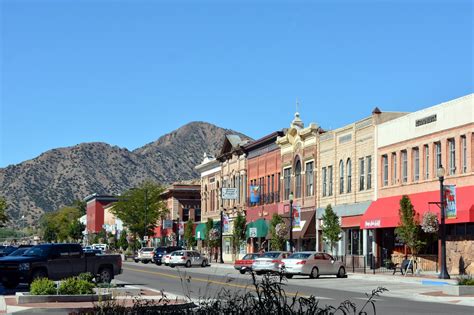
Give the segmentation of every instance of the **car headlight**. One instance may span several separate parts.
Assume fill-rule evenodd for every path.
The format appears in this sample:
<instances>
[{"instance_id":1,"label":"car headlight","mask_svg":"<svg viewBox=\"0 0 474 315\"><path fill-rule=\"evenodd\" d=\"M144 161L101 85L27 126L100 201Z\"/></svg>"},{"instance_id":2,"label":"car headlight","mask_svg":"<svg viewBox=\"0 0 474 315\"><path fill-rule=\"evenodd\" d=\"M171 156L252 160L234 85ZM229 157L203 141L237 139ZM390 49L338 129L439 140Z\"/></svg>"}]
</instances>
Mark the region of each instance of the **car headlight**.
<instances>
[{"instance_id":1,"label":"car headlight","mask_svg":"<svg viewBox=\"0 0 474 315\"><path fill-rule=\"evenodd\" d=\"M30 270L30 264L28 263L20 263L18 269L21 271L25 271Z\"/></svg>"}]
</instances>

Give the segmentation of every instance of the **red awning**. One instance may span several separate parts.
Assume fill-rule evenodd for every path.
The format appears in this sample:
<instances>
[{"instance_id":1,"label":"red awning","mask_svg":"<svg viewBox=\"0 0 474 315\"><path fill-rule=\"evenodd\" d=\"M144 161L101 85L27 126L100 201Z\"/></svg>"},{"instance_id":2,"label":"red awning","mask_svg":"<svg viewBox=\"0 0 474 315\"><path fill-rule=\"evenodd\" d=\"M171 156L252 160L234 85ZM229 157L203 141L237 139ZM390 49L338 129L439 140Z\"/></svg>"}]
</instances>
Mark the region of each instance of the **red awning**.
<instances>
[{"instance_id":1,"label":"red awning","mask_svg":"<svg viewBox=\"0 0 474 315\"><path fill-rule=\"evenodd\" d=\"M360 226L362 215L358 215L354 216L351 216L341 217L341 227L344 228L356 227Z\"/></svg>"},{"instance_id":2,"label":"red awning","mask_svg":"<svg viewBox=\"0 0 474 315\"><path fill-rule=\"evenodd\" d=\"M402 195L378 199L371 204L363 216L360 223L360 228L365 229L382 228L397 227L399 223L399 203ZM456 187L456 203L457 213L456 218L446 219L446 224L462 223L469 222L474 222L474 186ZM440 211L439 207L435 204L428 204L431 202L440 202L440 191L432 191L415 194L410 194L409 196L415 210L420 216L420 221L422 215L426 212L430 211L439 215Z\"/></svg>"}]
</instances>

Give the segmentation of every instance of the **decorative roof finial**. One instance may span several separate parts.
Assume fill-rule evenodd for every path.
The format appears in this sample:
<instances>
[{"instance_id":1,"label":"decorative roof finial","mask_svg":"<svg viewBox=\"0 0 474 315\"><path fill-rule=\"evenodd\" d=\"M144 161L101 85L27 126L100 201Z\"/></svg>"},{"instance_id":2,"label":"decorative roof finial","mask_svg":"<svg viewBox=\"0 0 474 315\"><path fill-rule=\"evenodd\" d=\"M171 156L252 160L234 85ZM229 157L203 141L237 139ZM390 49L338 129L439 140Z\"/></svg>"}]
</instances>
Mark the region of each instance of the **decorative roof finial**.
<instances>
[{"instance_id":1,"label":"decorative roof finial","mask_svg":"<svg viewBox=\"0 0 474 315\"><path fill-rule=\"evenodd\" d=\"M300 105L297 97L296 102L296 108L295 117L292 122L291 125L292 128L302 129L304 128L304 124L300 117L300 115L298 111L298 108Z\"/></svg>"}]
</instances>

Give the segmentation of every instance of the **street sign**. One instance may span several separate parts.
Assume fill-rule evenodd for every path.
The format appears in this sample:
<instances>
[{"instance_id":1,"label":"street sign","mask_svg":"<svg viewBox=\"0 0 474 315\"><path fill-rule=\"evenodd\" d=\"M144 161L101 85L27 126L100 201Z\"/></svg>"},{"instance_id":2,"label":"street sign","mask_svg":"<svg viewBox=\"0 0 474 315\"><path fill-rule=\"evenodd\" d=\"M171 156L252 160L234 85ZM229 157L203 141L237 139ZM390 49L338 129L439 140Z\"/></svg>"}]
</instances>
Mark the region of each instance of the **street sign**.
<instances>
[{"instance_id":1,"label":"street sign","mask_svg":"<svg viewBox=\"0 0 474 315\"><path fill-rule=\"evenodd\" d=\"M148 241L148 236L144 236L144 241Z\"/></svg>"},{"instance_id":2,"label":"street sign","mask_svg":"<svg viewBox=\"0 0 474 315\"><path fill-rule=\"evenodd\" d=\"M222 199L225 200L236 200L238 197L238 192L237 188L222 188Z\"/></svg>"},{"instance_id":3,"label":"street sign","mask_svg":"<svg viewBox=\"0 0 474 315\"><path fill-rule=\"evenodd\" d=\"M257 228L253 227L252 227L250 228L249 229L249 236L252 237L257 237Z\"/></svg>"},{"instance_id":4,"label":"street sign","mask_svg":"<svg viewBox=\"0 0 474 315\"><path fill-rule=\"evenodd\" d=\"M163 223L163 229L168 229L173 228L173 220L164 220Z\"/></svg>"}]
</instances>

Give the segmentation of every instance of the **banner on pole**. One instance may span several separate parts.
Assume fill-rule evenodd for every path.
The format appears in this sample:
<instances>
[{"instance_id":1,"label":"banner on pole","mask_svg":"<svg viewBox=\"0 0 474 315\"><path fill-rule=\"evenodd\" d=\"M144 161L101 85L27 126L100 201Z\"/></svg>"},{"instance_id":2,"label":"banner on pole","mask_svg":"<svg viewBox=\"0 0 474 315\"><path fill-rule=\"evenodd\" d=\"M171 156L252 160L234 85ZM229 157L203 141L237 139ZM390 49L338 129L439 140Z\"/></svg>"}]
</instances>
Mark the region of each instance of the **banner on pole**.
<instances>
[{"instance_id":1,"label":"banner on pole","mask_svg":"<svg viewBox=\"0 0 474 315\"><path fill-rule=\"evenodd\" d=\"M250 202L253 203L259 203L260 201L260 186L257 186L254 185L250 186Z\"/></svg>"},{"instance_id":2,"label":"banner on pole","mask_svg":"<svg viewBox=\"0 0 474 315\"><path fill-rule=\"evenodd\" d=\"M456 204L456 186L454 185L444 185L444 194L445 204L446 218L450 219L452 218L456 218L457 213Z\"/></svg>"}]
</instances>

